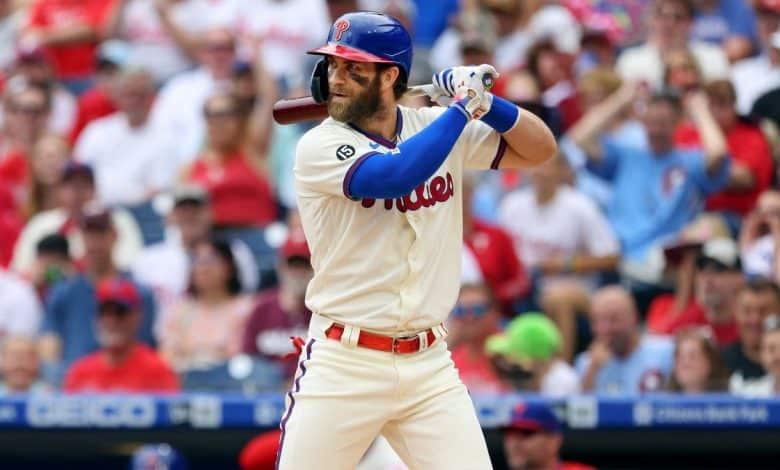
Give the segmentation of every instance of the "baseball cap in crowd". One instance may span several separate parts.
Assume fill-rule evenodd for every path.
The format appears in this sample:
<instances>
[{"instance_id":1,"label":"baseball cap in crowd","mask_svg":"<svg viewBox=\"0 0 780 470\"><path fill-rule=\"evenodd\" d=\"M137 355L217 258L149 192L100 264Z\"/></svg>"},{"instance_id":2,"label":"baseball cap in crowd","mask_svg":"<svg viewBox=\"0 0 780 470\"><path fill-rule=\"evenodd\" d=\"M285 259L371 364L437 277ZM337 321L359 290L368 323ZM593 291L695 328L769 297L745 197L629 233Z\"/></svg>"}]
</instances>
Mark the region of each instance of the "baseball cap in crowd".
<instances>
[{"instance_id":1,"label":"baseball cap in crowd","mask_svg":"<svg viewBox=\"0 0 780 470\"><path fill-rule=\"evenodd\" d=\"M36 245L36 254L40 255L44 255L48 254L61 256L66 258L69 257L69 243L67 239L64 235L57 233L44 236Z\"/></svg>"},{"instance_id":2,"label":"baseball cap in crowd","mask_svg":"<svg viewBox=\"0 0 780 470\"><path fill-rule=\"evenodd\" d=\"M86 176L90 181L94 182L94 173L92 169L89 165L75 161L70 160L65 166L62 173L62 181L68 181L76 176Z\"/></svg>"},{"instance_id":3,"label":"baseball cap in crowd","mask_svg":"<svg viewBox=\"0 0 780 470\"><path fill-rule=\"evenodd\" d=\"M512 411L509 423L502 429L509 430L538 431L556 434L561 433L562 427L560 422L548 404L539 402L527 403L523 402L515 406Z\"/></svg>"},{"instance_id":4,"label":"baseball cap in crowd","mask_svg":"<svg viewBox=\"0 0 780 470\"><path fill-rule=\"evenodd\" d=\"M771 13L780 14L780 0L758 0L755 4L756 11L761 12L769 12Z\"/></svg>"},{"instance_id":5,"label":"baseball cap in crowd","mask_svg":"<svg viewBox=\"0 0 780 470\"><path fill-rule=\"evenodd\" d=\"M130 46L127 42L119 40L114 39L102 42L96 51L96 58L98 67L113 66L113 67L122 68L127 64L131 51Z\"/></svg>"},{"instance_id":6,"label":"baseball cap in crowd","mask_svg":"<svg viewBox=\"0 0 780 470\"><path fill-rule=\"evenodd\" d=\"M48 52L43 47L37 46L31 47L21 47L16 50L16 61L20 63L38 63L42 62L49 63L51 62L51 58Z\"/></svg>"},{"instance_id":7,"label":"baseball cap in crowd","mask_svg":"<svg viewBox=\"0 0 780 470\"><path fill-rule=\"evenodd\" d=\"M160 444L150 444L139 447L133 454L130 469L133 470L186 470L188 467L186 459L176 450L168 444L162 443Z\"/></svg>"},{"instance_id":8,"label":"baseball cap in crowd","mask_svg":"<svg viewBox=\"0 0 780 470\"><path fill-rule=\"evenodd\" d=\"M113 227L113 224L110 210L96 202L87 203L84 209L80 221L80 226L83 230L106 231Z\"/></svg>"},{"instance_id":9,"label":"baseball cap in crowd","mask_svg":"<svg viewBox=\"0 0 780 470\"><path fill-rule=\"evenodd\" d=\"M693 221L683 228L676 240L666 245L663 250L666 263L667 266L672 267L678 265L683 258L685 253L691 250L699 251L707 240L718 238L728 238L730 233L728 227L723 219L719 216L711 214L702 214Z\"/></svg>"},{"instance_id":10,"label":"baseball cap in crowd","mask_svg":"<svg viewBox=\"0 0 780 470\"><path fill-rule=\"evenodd\" d=\"M119 278L114 278L101 281L96 288L96 299L100 307L108 303L118 304L128 310L135 310L139 308L141 304L140 295L134 284L127 279Z\"/></svg>"},{"instance_id":11,"label":"baseball cap in crowd","mask_svg":"<svg viewBox=\"0 0 780 470\"><path fill-rule=\"evenodd\" d=\"M173 206L175 207L181 204L185 204L187 203L201 205L206 204L209 200L207 191L203 187L196 185L181 185L174 188L172 192Z\"/></svg>"},{"instance_id":12,"label":"baseball cap in crowd","mask_svg":"<svg viewBox=\"0 0 780 470\"><path fill-rule=\"evenodd\" d=\"M490 355L500 354L519 362L550 359L560 350L562 343L562 337L557 327L546 315L536 312L529 312L520 315L511 321L507 326L504 332L489 337L486 343L486 352Z\"/></svg>"},{"instance_id":13,"label":"baseball cap in crowd","mask_svg":"<svg viewBox=\"0 0 780 470\"><path fill-rule=\"evenodd\" d=\"M292 258L299 258L309 260L311 256L303 230L299 229L295 229L290 232L285 242L281 248L281 255L285 260L289 260Z\"/></svg>"},{"instance_id":14,"label":"baseball cap in crowd","mask_svg":"<svg viewBox=\"0 0 780 470\"><path fill-rule=\"evenodd\" d=\"M721 271L737 271L741 270L741 265L737 243L733 239L726 237L717 237L709 240L703 244L701 251L697 259L697 265L701 270L706 268Z\"/></svg>"}]
</instances>

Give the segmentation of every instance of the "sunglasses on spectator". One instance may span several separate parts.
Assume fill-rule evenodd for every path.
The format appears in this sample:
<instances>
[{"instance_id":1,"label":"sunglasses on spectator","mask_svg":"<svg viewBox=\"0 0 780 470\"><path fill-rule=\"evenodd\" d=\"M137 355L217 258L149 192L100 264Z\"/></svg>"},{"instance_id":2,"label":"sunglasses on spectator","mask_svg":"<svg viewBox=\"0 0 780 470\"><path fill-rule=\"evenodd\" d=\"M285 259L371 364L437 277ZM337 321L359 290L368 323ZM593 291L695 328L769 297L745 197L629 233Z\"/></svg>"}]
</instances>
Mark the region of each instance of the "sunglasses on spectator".
<instances>
[{"instance_id":1,"label":"sunglasses on spectator","mask_svg":"<svg viewBox=\"0 0 780 470\"><path fill-rule=\"evenodd\" d=\"M469 314L477 317L481 317L485 315L490 309L490 305L487 303L478 303L480 304L466 305L457 304L452 312L455 317L462 317Z\"/></svg>"},{"instance_id":2,"label":"sunglasses on spectator","mask_svg":"<svg viewBox=\"0 0 780 470\"><path fill-rule=\"evenodd\" d=\"M232 118L238 115L238 110L234 108L228 108L230 109L207 110L204 113L206 119Z\"/></svg>"},{"instance_id":3,"label":"sunglasses on spectator","mask_svg":"<svg viewBox=\"0 0 780 470\"><path fill-rule=\"evenodd\" d=\"M113 302L109 301L104 303L99 306L98 313L99 316L113 315L117 316L124 317L128 316L132 311L125 305L117 302Z\"/></svg>"},{"instance_id":4,"label":"sunglasses on spectator","mask_svg":"<svg viewBox=\"0 0 780 470\"><path fill-rule=\"evenodd\" d=\"M12 105L8 107L12 113L33 116L38 116L42 114L46 111L45 106L32 106L16 105Z\"/></svg>"}]
</instances>

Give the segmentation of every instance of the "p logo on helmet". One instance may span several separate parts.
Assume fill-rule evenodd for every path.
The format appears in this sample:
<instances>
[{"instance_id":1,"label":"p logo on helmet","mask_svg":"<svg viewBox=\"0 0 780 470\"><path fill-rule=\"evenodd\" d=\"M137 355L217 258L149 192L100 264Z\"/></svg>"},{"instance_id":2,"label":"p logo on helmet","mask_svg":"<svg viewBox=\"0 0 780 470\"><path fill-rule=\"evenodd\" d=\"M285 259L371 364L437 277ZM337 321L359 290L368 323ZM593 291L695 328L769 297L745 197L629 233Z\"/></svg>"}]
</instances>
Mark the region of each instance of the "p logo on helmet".
<instances>
[{"instance_id":1,"label":"p logo on helmet","mask_svg":"<svg viewBox=\"0 0 780 470\"><path fill-rule=\"evenodd\" d=\"M340 41L344 32L348 30L350 26L350 22L345 19L340 19L334 23L334 33L333 40Z\"/></svg>"},{"instance_id":2,"label":"p logo on helmet","mask_svg":"<svg viewBox=\"0 0 780 470\"><path fill-rule=\"evenodd\" d=\"M408 32L398 20L390 16L372 12L354 12L345 14L334 22L329 32L326 44L308 52L310 54L338 57L349 61L393 64L399 66L401 73L401 79L405 83L408 79L411 67L413 50L411 38ZM327 61L323 59L316 65L312 74L310 86L313 98L319 103L325 102L329 94L327 79Z\"/></svg>"}]
</instances>

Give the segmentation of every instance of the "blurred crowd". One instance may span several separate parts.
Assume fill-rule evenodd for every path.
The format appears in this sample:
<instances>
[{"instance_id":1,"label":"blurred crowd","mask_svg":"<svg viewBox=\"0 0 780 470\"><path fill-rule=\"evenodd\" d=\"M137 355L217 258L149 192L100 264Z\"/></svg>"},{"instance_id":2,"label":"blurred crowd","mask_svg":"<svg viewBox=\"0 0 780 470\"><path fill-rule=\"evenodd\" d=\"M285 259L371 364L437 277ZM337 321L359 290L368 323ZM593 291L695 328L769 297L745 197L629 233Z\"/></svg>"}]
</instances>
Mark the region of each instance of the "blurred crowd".
<instances>
[{"instance_id":1,"label":"blurred crowd","mask_svg":"<svg viewBox=\"0 0 780 470\"><path fill-rule=\"evenodd\" d=\"M315 58L305 52L323 42L333 19L357 8L384 11L407 24L416 44L411 84L426 83L437 69L463 64L493 63L501 74L492 90L539 115L555 131L560 153L534 170L475 173L466 176L463 250L462 289L448 324L453 360L472 393L528 391L552 397L591 392L606 395L724 392L747 396L780 395L780 201L776 164L780 151L780 0L0 0L0 393L200 390L253 392L286 389L296 368L290 337L305 336L310 314L303 300L312 271L309 251L297 216L292 170L297 139L314 123L280 126L271 119L272 104L279 98L306 95ZM429 105L417 98L404 101L409 106Z\"/></svg>"}]
</instances>

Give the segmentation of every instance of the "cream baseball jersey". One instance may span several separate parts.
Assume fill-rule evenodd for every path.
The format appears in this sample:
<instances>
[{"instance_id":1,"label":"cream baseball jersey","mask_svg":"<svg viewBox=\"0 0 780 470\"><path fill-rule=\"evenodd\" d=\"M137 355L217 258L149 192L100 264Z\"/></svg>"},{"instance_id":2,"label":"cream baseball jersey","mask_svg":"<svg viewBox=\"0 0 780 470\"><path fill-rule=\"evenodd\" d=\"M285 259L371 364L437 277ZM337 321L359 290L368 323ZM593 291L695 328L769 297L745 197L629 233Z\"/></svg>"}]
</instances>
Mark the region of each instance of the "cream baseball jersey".
<instances>
[{"instance_id":1,"label":"cream baseball jersey","mask_svg":"<svg viewBox=\"0 0 780 470\"><path fill-rule=\"evenodd\" d=\"M454 305L459 290L462 237L462 176L465 168L483 169L498 168L507 144L496 131L480 121L468 123L445 161L433 176L406 196L394 199L357 199L348 194L350 179L361 160L377 152L398 152L396 146L422 130L443 112L446 108L408 108L399 106L397 110L396 143L366 132L354 126L328 118L303 136L297 147L295 168L297 200L303 226L311 251L314 276L307 289L306 304L314 312L337 322L385 334L415 333L442 323Z\"/></svg>"}]
</instances>

